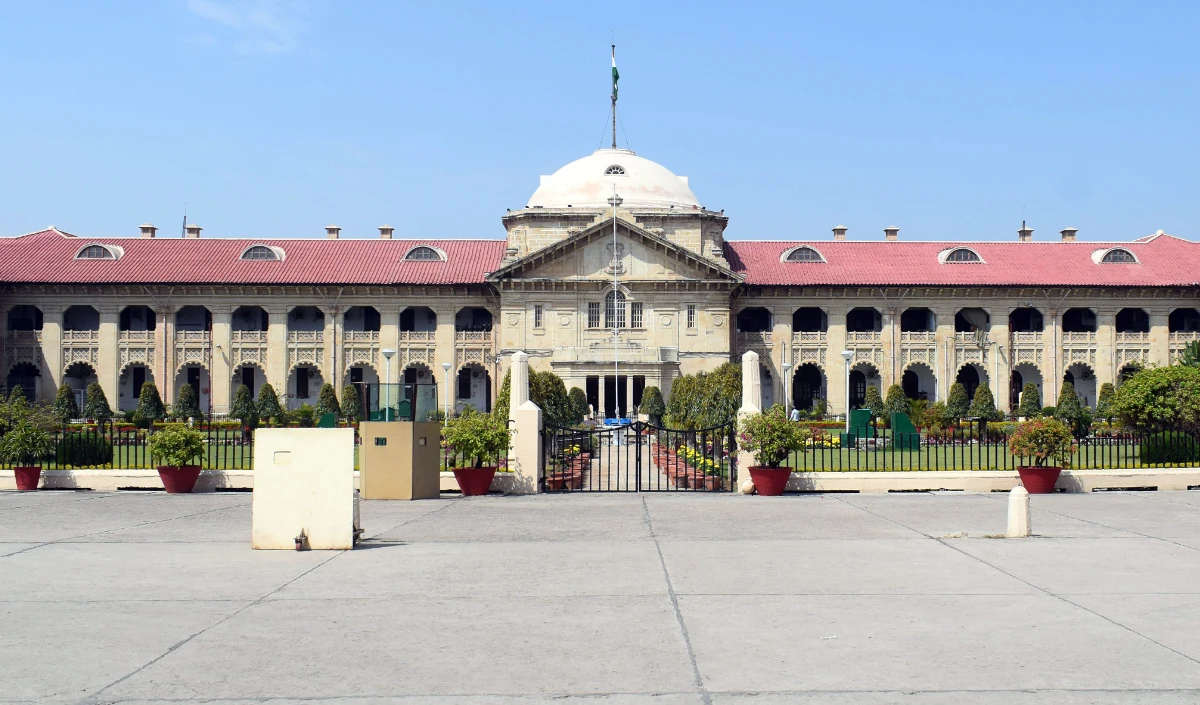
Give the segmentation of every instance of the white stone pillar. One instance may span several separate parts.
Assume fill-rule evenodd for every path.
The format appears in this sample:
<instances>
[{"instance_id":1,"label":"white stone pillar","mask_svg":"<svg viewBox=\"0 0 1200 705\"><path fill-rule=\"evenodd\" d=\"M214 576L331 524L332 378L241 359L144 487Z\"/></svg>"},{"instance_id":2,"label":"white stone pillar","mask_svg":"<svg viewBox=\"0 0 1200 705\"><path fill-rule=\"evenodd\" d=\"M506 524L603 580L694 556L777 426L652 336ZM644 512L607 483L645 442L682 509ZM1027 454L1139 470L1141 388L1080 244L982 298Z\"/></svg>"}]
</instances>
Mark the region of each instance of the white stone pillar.
<instances>
[{"instance_id":1,"label":"white stone pillar","mask_svg":"<svg viewBox=\"0 0 1200 705\"><path fill-rule=\"evenodd\" d=\"M1013 538L1022 537L1027 537L1031 535L1030 505L1029 492L1022 486L1016 486L1010 492L1007 519L1007 537Z\"/></svg>"},{"instance_id":2,"label":"white stone pillar","mask_svg":"<svg viewBox=\"0 0 1200 705\"><path fill-rule=\"evenodd\" d=\"M761 376L759 356L757 352L747 351L742 356L742 399L738 414L739 423L744 417L761 413ZM745 469L758 464L754 453L739 448L738 455L738 467L742 470L739 483L749 482L749 472Z\"/></svg>"},{"instance_id":3,"label":"white stone pillar","mask_svg":"<svg viewBox=\"0 0 1200 705\"><path fill-rule=\"evenodd\" d=\"M517 351L512 356L510 388L510 429L513 433L508 454L508 465L514 475L513 494L538 494L542 459L541 436L542 411L529 397L529 357L524 351Z\"/></svg>"}]
</instances>

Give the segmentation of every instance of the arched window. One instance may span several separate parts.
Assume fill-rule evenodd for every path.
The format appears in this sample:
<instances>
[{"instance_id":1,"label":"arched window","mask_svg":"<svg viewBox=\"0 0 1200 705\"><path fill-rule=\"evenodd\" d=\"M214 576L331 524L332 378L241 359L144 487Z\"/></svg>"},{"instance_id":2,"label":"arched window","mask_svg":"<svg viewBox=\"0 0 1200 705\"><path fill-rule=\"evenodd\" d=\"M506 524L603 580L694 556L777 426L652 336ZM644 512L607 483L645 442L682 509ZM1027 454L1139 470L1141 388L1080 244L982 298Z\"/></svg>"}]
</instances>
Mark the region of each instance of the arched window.
<instances>
[{"instance_id":1,"label":"arched window","mask_svg":"<svg viewBox=\"0 0 1200 705\"><path fill-rule=\"evenodd\" d=\"M622 292L615 290L609 292L605 298L605 326L610 328L614 327L621 328L626 328L626 298Z\"/></svg>"},{"instance_id":2,"label":"arched window","mask_svg":"<svg viewBox=\"0 0 1200 705\"><path fill-rule=\"evenodd\" d=\"M825 260L818 251L811 247L804 246L798 247L789 252L786 257L786 262L824 262Z\"/></svg>"},{"instance_id":3,"label":"arched window","mask_svg":"<svg viewBox=\"0 0 1200 705\"><path fill-rule=\"evenodd\" d=\"M282 259L279 253L273 248L263 245L254 245L244 251L240 258L244 260L277 261Z\"/></svg>"},{"instance_id":4,"label":"arched window","mask_svg":"<svg viewBox=\"0 0 1200 705\"><path fill-rule=\"evenodd\" d=\"M963 263L979 263L983 261L978 254L967 248L957 248L946 254L944 262Z\"/></svg>"},{"instance_id":5,"label":"arched window","mask_svg":"<svg viewBox=\"0 0 1200 705\"><path fill-rule=\"evenodd\" d=\"M408 251L405 257L406 260L413 261L440 261L444 258L437 250L429 246L417 246Z\"/></svg>"},{"instance_id":6,"label":"arched window","mask_svg":"<svg viewBox=\"0 0 1200 705\"><path fill-rule=\"evenodd\" d=\"M611 165L604 171L605 175L625 175L626 173L623 167L619 165Z\"/></svg>"},{"instance_id":7,"label":"arched window","mask_svg":"<svg viewBox=\"0 0 1200 705\"><path fill-rule=\"evenodd\" d=\"M1137 259L1130 251L1119 248L1115 248L1105 253L1101 261L1105 264L1132 264L1137 263Z\"/></svg>"},{"instance_id":8,"label":"arched window","mask_svg":"<svg viewBox=\"0 0 1200 705\"><path fill-rule=\"evenodd\" d=\"M77 259L117 259L116 253L107 246L98 244L91 244L80 250L76 256Z\"/></svg>"}]
</instances>

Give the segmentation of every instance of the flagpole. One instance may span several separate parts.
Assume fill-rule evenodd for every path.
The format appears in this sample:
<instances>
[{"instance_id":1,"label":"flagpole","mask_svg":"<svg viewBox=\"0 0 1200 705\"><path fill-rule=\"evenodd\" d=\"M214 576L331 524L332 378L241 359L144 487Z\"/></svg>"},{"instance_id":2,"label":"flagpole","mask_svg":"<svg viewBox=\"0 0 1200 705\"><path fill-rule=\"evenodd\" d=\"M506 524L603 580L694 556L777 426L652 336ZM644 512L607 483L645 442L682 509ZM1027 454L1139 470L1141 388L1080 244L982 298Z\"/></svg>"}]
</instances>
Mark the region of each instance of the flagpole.
<instances>
[{"instance_id":1,"label":"flagpole","mask_svg":"<svg viewBox=\"0 0 1200 705\"><path fill-rule=\"evenodd\" d=\"M616 74L615 51L615 44L612 44L612 51L613 73L614 74L613 85L613 89L611 97L612 125L612 149L617 149L616 126L616 113L617 93ZM614 221L615 219L615 208L614 210Z\"/></svg>"}]
</instances>

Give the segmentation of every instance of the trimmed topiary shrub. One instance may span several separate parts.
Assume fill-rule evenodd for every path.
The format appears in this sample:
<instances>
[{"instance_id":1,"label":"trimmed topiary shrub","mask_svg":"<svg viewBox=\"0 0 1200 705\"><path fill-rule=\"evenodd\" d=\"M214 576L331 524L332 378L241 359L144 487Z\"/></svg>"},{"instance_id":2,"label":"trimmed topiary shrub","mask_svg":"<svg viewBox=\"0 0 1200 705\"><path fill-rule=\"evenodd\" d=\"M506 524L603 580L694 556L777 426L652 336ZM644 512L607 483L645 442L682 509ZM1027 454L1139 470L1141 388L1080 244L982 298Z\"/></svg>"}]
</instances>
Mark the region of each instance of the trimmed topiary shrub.
<instances>
[{"instance_id":1,"label":"trimmed topiary shrub","mask_svg":"<svg viewBox=\"0 0 1200 705\"><path fill-rule=\"evenodd\" d=\"M97 382L93 382L86 388L85 402L83 412L83 417L102 423L108 420L114 415L102 387Z\"/></svg>"},{"instance_id":2,"label":"trimmed topiary shrub","mask_svg":"<svg viewBox=\"0 0 1200 705\"><path fill-rule=\"evenodd\" d=\"M976 391L974 398L968 411L968 416L986 421L999 421L1003 419L1003 414L996 409L993 396L989 387L985 385L981 385Z\"/></svg>"},{"instance_id":3,"label":"trimmed topiary shrub","mask_svg":"<svg viewBox=\"0 0 1200 705\"><path fill-rule=\"evenodd\" d=\"M1017 415L1030 419L1036 418L1042 415L1042 410L1040 393L1036 384L1032 382L1026 382L1021 392Z\"/></svg>"},{"instance_id":4,"label":"trimmed topiary shrub","mask_svg":"<svg viewBox=\"0 0 1200 705\"><path fill-rule=\"evenodd\" d=\"M970 400L967 394L965 386L962 383L956 382L951 386L946 403L946 412L948 416L954 419L961 419L968 416L970 407Z\"/></svg>"},{"instance_id":5,"label":"trimmed topiary shrub","mask_svg":"<svg viewBox=\"0 0 1200 705\"><path fill-rule=\"evenodd\" d=\"M363 413L359 389L352 384L347 384L344 388L341 403L341 412L343 417L348 421L353 422L357 422L362 420ZM261 394L260 392L260 415L261 413Z\"/></svg>"},{"instance_id":6,"label":"trimmed topiary shrub","mask_svg":"<svg viewBox=\"0 0 1200 705\"><path fill-rule=\"evenodd\" d=\"M279 401L276 393L271 384L267 383L261 387L256 407L259 419L273 421L278 424L282 424L285 413Z\"/></svg>"},{"instance_id":7,"label":"trimmed topiary shrub","mask_svg":"<svg viewBox=\"0 0 1200 705\"><path fill-rule=\"evenodd\" d=\"M336 417L341 416L341 409L334 389L330 383L325 383L320 390L315 412L318 419L328 414L332 414Z\"/></svg>"},{"instance_id":8,"label":"trimmed topiary shrub","mask_svg":"<svg viewBox=\"0 0 1200 705\"><path fill-rule=\"evenodd\" d=\"M58 389L52 407L52 412L54 416L60 423L66 425L71 419L80 418L80 411L76 402L74 392L68 384L62 384Z\"/></svg>"},{"instance_id":9,"label":"trimmed topiary shrub","mask_svg":"<svg viewBox=\"0 0 1200 705\"><path fill-rule=\"evenodd\" d=\"M878 388L872 385L868 385L865 394L864 408L868 409L874 418L884 418L886 411L886 406Z\"/></svg>"},{"instance_id":10,"label":"trimmed topiary shrub","mask_svg":"<svg viewBox=\"0 0 1200 705\"><path fill-rule=\"evenodd\" d=\"M577 424L581 423L587 415L589 406L587 400L586 393L581 389L577 387L572 387L568 393L573 415L573 422Z\"/></svg>"},{"instance_id":11,"label":"trimmed topiary shrub","mask_svg":"<svg viewBox=\"0 0 1200 705\"><path fill-rule=\"evenodd\" d=\"M172 411L175 418L179 418L185 420L193 418L199 421L203 419L203 415L200 410L197 396L194 390L190 384L185 384L181 388L177 399ZM145 385L143 385L143 391L145 391Z\"/></svg>"},{"instance_id":12,"label":"trimmed topiary shrub","mask_svg":"<svg viewBox=\"0 0 1200 705\"><path fill-rule=\"evenodd\" d=\"M641 412L646 414L649 418L650 423L661 426L662 418L666 411L666 406L660 389L656 386L649 386L644 389L641 406Z\"/></svg>"},{"instance_id":13,"label":"trimmed topiary shrub","mask_svg":"<svg viewBox=\"0 0 1200 705\"><path fill-rule=\"evenodd\" d=\"M911 413L911 406L910 401L906 396L901 386L897 384L893 384L888 389L885 401L885 405L884 418L890 420L892 414L901 413L908 415Z\"/></svg>"}]
</instances>

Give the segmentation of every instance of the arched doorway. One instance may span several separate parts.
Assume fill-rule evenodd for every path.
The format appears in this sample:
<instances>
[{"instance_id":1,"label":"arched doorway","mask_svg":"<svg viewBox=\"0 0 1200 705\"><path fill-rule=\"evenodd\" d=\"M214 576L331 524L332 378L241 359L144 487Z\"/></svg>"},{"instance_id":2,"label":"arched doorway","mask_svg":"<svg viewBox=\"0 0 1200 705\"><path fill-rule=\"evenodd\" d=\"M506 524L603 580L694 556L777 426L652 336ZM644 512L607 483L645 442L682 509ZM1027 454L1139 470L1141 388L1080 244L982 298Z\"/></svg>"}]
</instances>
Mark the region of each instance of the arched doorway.
<instances>
[{"instance_id":1,"label":"arched doorway","mask_svg":"<svg viewBox=\"0 0 1200 705\"><path fill-rule=\"evenodd\" d=\"M98 376L90 364L83 362L77 362L70 365L65 371L63 380L71 389L75 397L77 405L82 412L85 404L87 387L91 384L98 382Z\"/></svg>"},{"instance_id":2,"label":"arched doorway","mask_svg":"<svg viewBox=\"0 0 1200 705\"><path fill-rule=\"evenodd\" d=\"M477 363L469 363L459 369L455 386L455 410L459 413L470 407L483 412L490 412L492 403L491 386L491 379L487 369Z\"/></svg>"},{"instance_id":3,"label":"arched doorway","mask_svg":"<svg viewBox=\"0 0 1200 705\"><path fill-rule=\"evenodd\" d=\"M6 388L11 396L13 389L20 388L26 400L32 403L38 401L38 391L41 379L39 369L31 363L20 363L11 367L7 375Z\"/></svg>"},{"instance_id":4,"label":"arched doorway","mask_svg":"<svg viewBox=\"0 0 1200 705\"><path fill-rule=\"evenodd\" d=\"M850 389L850 409L862 408L865 404L867 387L875 387L878 392L880 388L881 380L877 370L871 363L861 362L853 367L849 375Z\"/></svg>"},{"instance_id":5,"label":"arched doorway","mask_svg":"<svg viewBox=\"0 0 1200 705\"><path fill-rule=\"evenodd\" d=\"M375 396L380 393L378 375L374 368L368 364L362 363L354 365L347 369L345 378L348 384L354 387L359 397L360 404L363 411L363 418L369 418L369 412L378 408L371 406L373 402L379 403Z\"/></svg>"},{"instance_id":6,"label":"arched doorway","mask_svg":"<svg viewBox=\"0 0 1200 705\"><path fill-rule=\"evenodd\" d=\"M825 399L824 391L825 385L823 371L815 363L805 363L798 368L794 374L792 391L793 405L796 409L807 410L812 409L816 400Z\"/></svg>"},{"instance_id":7,"label":"arched doorway","mask_svg":"<svg viewBox=\"0 0 1200 705\"><path fill-rule=\"evenodd\" d=\"M294 366L289 375L287 385L287 405L289 409L296 409L305 404L316 407L319 397L319 392L324 383L320 371L314 366L306 364Z\"/></svg>"},{"instance_id":8,"label":"arched doorway","mask_svg":"<svg viewBox=\"0 0 1200 705\"><path fill-rule=\"evenodd\" d=\"M266 382L265 372L256 363L243 363L234 370L230 395L231 405L236 398L237 389L244 384L248 389L252 398L257 399L259 393Z\"/></svg>"},{"instance_id":9,"label":"arched doorway","mask_svg":"<svg viewBox=\"0 0 1200 705\"><path fill-rule=\"evenodd\" d=\"M1021 363L1013 368L1010 386L1010 408L1015 412L1020 406L1020 396L1026 384L1033 383L1037 388L1040 402L1039 407L1046 405L1042 388L1043 380L1040 370L1034 365L1030 363Z\"/></svg>"},{"instance_id":10,"label":"arched doorway","mask_svg":"<svg viewBox=\"0 0 1200 705\"><path fill-rule=\"evenodd\" d=\"M986 373L978 365L972 364L967 364L960 369L956 377L956 382L962 384L966 391L969 400L973 400L976 392L980 385L985 385L989 382Z\"/></svg>"},{"instance_id":11,"label":"arched doorway","mask_svg":"<svg viewBox=\"0 0 1200 705\"><path fill-rule=\"evenodd\" d=\"M202 365L191 364L182 366L178 371L175 380L173 400L178 400L179 392L184 385L191 386L195 394L200 411L206 415L211 412L210 401L211 379L208 370Z\"/></svg>"},{"instance_id":12,"label":"arched doorway","mask_svg":"<svg viewBox=\"0 0 1200 705\"><path fill-rule=\"evenodd\" d=\"M117 409L121 412L136 410L139 402L142 386L148 382L154 383L153 373L151 369L142 363L133 363L125 367L121 372L118 384L118 402Z\"/></svg>"},{"instance_id":13,"label":"arched doorway","mask_svg":"<svg viewBox=\"0 0 1200 705\"><path fill-rule=\"evenodd\" d=\"M1070 366L1064 374L1063 380L1064 384L1069 382L1074 386L1076 394L1083 406L1094 409L1097 394L1096 379L1093 371L1086 363L1075 363Z\"/></svg>"},{"instance_id":14,"label":"arched doorway","mask_svg":"<svg viewBox=\"0 0 1200 705\"><path fill-rule=\"evenodd\" d=\"M917 400L936 401L936 378L932 369L922 363L914 363L907 368L902 376L901 385L906 397L911 400Z\"/></svg>"}]
</instances>

